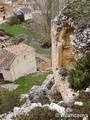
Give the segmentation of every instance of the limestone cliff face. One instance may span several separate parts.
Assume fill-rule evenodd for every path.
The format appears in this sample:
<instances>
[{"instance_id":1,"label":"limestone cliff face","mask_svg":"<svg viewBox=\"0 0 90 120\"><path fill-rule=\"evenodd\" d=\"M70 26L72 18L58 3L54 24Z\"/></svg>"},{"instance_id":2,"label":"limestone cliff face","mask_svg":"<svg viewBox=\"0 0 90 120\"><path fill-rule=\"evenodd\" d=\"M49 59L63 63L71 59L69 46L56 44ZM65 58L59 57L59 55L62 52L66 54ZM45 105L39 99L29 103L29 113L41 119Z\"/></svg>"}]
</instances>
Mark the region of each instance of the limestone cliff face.
<instances>
[{"instance_id":1,"label":"limestone cliff face","mask_svg":"<svg viewBox=\"0 0 90 120\"><path fill-rule=\"evenodd\" d=\"M67 21L64 21L62 25L60 24L61 25L57 25L58 20L58 16L52 23L52 33L51 31L52 35L52 67L55 79L55 83L59 92L61 92L63 98L65 102L69 102L73 100L73 96L75 96L75 93L69 89L69 85L67 79L67 77L63 76L60 73L69 67L74 61L74 55L72 51L72 49L70 45L70 35L74 35L74 33L75 27L70 25L69 24Z\"/></svg>"},{"instance_id":2,"label":"limestone cliff face","mask_svg":"<svg viewBox=\"0 0 90 120\"><path fill-rule=\"evenodd\" d=\"M78 58L83 56L82 55L88 52L90 52L90 21L86 22L86 26L85 23L85 21L81 22L80 20L76 22L74 18L73 20L72 17L69 17L63 14L63 12L61 12L52 22L51 34L52 38L52 67L55 79L55 83L59 92L61 92L61 94L65 102L72 102L77 95L70 87L69 89L69 84L67 78L64 74L67 69L71 68L76 58L77 60ZM77 23L80 22L80 24Z\"/></svg>"}]
</instances>

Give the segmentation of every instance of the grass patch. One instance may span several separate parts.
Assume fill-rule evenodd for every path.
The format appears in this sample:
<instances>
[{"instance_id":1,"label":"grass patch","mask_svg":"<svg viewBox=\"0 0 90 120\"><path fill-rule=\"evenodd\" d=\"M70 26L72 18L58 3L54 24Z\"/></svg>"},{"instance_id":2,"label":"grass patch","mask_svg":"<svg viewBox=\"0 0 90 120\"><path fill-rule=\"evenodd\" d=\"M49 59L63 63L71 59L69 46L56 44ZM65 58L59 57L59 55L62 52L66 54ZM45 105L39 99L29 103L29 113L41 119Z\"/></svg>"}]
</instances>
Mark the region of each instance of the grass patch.
<instances>
[{"instance_id":1,"label":"grass patch","mask_svg":"<svg viewBox=\"0 0 90 120\"><path fill-rule=\"evenodd\" d=\"M14 82L20 86L15 90L15 91L20 94L23 94L28 93L31 88L35 85L41 86L43 82L46 78L46 77L48 74L52 74L52 71L47 71L42 74L36 75L34 74L29 76L25 76L21 77Z\"/></svg>"},{"instance_id":2,"label":"grass patch","mask_svg":"<svg viewBox=\"0 0 90 120\"><path fill-rule=\"evenodd\" d=\"M20 25L12 25L5 23L4 23L1 25L6 32L9 32L13 34L13 35L17 35L18 33L25 34L25 30L20 27L18 26Z\"/></svg>"},{"instance_id":3,"label":"grass patch","mask_svg":"<svg viewBox=\"0 0 90 120\"><path fill-rule=\"evenodd\" d=\"M30 39L35 38L33 39L37 39L40 35L37 33L32 33L26 23L17 24L13 25L11 25L7 23L3 23L2 25L1 23L1 26L5 31L10 33L13 34L13 39L18 40L18 35L21 34L24 36L24 35L27 36L27 37L29 41L30 44Z\"/></svg>"},{"instance_id":4,"label":"grass patch","mask_svg":"<svg viewBox=\"0 0 90 120\"><path fill-rule=\"evenodd\" d=\"M33 44L32 47L34 47L37 53L42 54L46 57L50 59L51 59L51 50L46 50L39 46L41 45L38 44Z\"/></svg>"}]
</instances>

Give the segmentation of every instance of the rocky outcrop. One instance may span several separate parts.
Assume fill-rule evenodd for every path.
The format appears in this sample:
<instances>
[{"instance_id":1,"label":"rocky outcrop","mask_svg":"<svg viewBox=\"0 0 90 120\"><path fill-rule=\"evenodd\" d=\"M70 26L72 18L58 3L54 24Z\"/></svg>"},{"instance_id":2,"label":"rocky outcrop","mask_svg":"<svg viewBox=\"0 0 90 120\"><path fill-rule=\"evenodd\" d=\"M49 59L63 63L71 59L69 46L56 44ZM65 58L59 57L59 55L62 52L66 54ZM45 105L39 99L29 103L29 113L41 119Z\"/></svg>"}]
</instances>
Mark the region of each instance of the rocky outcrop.
<instances>
[{"instance_id":1,"label":"rocky outcrop","mask_svg":"<svg viewBox=\"0 0 90 120\"><path fill-rule=\"evenodd\" d=\"M58 96L59 95L60 96L60 93L58 93L58 92L55 86L54 85L54 80L53 75L48 75L46 79L41 86L33 86L30 91L29 94L29 100L27 101L30 101L32 103L38 103L39 102L43 104L50 103L50 101L54 101L53 102L57 101L57 98L55 98L56 94ZM60 98L59 96L58 101L62 100L61 99L61 96Z\"/></svg>"},{"instance_id":2,"label":"rocky outcrop","mask_svg":"<svg viewBox=\"0 0 90 120\"><path fill-rule=\"evenodd\" d=\"M48 75L46 79L43 83L42 86L33 86L29 92L28 96L27 94L23 95L23 93L20 97L20 99L27 98L26 102L25 103L25 104L20 107L14 107L13 112L10 112L6 114L7 113L0 115L0 119L3 120L12 120L12 119L17 117L15 116L19 116L25 114L27 115L29 111L30 112L33 108L38 107L43 107L47 106L48 108L48 109L52 110L56 110L58 112L63 116L65 115L65 108L61 106L57 105L59 104L54 103L51 101L52 103L50 105L47 103L50 103L49 100L50 102L49 97L51 96L48 96L54 94L54 95L58 94L58 90L57 92L55 85L54 87L54 79L53 74L49 75ZM60 99L59 100L60 102Z\"/></svg>"},{"instance_id":3,"label":"rocky outcrop","mask_svg":"<svg viewBox=\"0 0 90 120\"><path fill-rule=\"evenodd\" d=\"M0 120L14 120L15 119L16 120L18 116L22 116L22 115L25 115L28 116L31 110L33 110L34 108L37 108L38 109L39 106L39 107L44 109L44 107L47 107L49 109L53 111L55 110L57 113L55 115L57 119L57 117L65 117L65 118L68 117L68 115L70 115L70 112L72 115L75 115L75 110L74 113L72 113L73 112L73 110L75 107L77 105L81 107L83 106L83 103L88 95L88 98L87 99L89 101L89 98L90 98L90 87L89 87L84 91L86 94L85 96L84 93L81 94L81 96L79 96L79 99L76 100L75 102L74 101L72 105L69 106L67 106L67 104L64 101L61 101L59 100L59 103L56 104L56 103L52 102L50 104L47 104L45 103L43 106L39 101L41 97L41 96L44 97L44 95L46 96L45 93L46 92L46 94L50 94L53 93L53 94L57 94L57 90L56 90L56 87L54 86L51 87L51 90L49 86L50 85L50 82L54 82L53 75L49 75L49 76L47 76L47 79L44 81L43 85L41 87L40 86L34 87L31 89L31 91L29 92L29 95L26 94L25 95L21 95L21 99L23 99L23 98L27 98L27 101L25 102L25 104L20 107L14 107L14 108L12 112L4 113L4 114L0 115ZM42 90L44 90L45 91L44 94L43 94ZM32 97L33 99L30 99L30 96L34 96ZM38 89L34 89L34 88L38 88ZM73 109L73 105L75 105ZM77 111L76 111L76 114L77 114ZM39 87L41 88L39 89ZM38 91L38 89L40 90ZM84 95L84 97L82 95ZM35 98L37 98L37 100ZM36 101L36 103L34 101ZM78 108L77 106L76 108ZM33 113L35 115L35 113ZM84 117L83 115L82 117ZM66 108L65 105L66 105ZM88 113L87 116L88 116ZM43 89L41 90L41 89ZM34 92L36 92L34 93ZM42 94L40 95L40 94ZM81 97L82 96L82 98ZM45 99L43 98L43 99ZM84 98L82 99L82 98ZM45 109L45 110L47 110ZM81 110L83 110L81 109ZM38 92L37 92L38 91ZM38 93L39 92L39 93ZM41 93L40 92L41 92ZM34 94L34 95L33 95Z\"/></svg>"},{"instance_id":4,"label":"rocky outcrop","mask_svg":"<svg viewBox=\"0 0 90 120\"><path fill-rule=\"evenodd\" d=\"M57 86L57 90L61 93L62 96L64 101L67 102L72 102L75 96L77 96L75 92L74 94L74 91L69 88L69 84L67 78L63 73L62 71L64 71L74 63L74 55L72 51L72 49L70 45L70 35L74 35L75 26L73 24L66 16L62 15L59 16L52 21L52 67L54 75L55 81L55 85Z\"/></svg>"},{"instance_id":5,"label":"rocky outcrop","mask_svg":"<svg viewBox=\"0 0 90 120\"><path fill-rule=\"evenodd\" d=\"M89 11L88 9L85 8L85 10L87 10L87 12L83 10L83 13L81 13L81 9L79 5L80 10L78 10L79 12L75 14L76 11L71 10L74 8L75 8L75 4L80 4L84 7L85 5L86 7L90 5L90 2L86 1L82 2L82 5L80 1L77 1L65 7L61 12L52 22L51 34L52 40L52 67L54 75L55 80L55 84L57 87L58 92L60 92L64 101L68 103L73 101L76 96L78 96L78 93L75 93L70 87L69 89L68 77L64 74L66 73L64 72L73 67L74 66L72 66L75 61L75 59L81 58L84 54L90 52L90 19L88 19ZM77 19L77 15L81 17L79 17Z\"/></svg>"},{"instance_id":6,"label":"rocky outcrop","mask_svg":"<svg viewBox=\"0 0 90 120\"><path fill-rule=\"evenodd\" d=\"M73 36L69 36L71 37L71 44L75 51L77 52L84 53L84 54L90 52L90 28L88 26L84 26L87 27L85 29L81 31L77 30L76 32L77 32L75 36L71 35Z\"/></svg>"}]
</instances>

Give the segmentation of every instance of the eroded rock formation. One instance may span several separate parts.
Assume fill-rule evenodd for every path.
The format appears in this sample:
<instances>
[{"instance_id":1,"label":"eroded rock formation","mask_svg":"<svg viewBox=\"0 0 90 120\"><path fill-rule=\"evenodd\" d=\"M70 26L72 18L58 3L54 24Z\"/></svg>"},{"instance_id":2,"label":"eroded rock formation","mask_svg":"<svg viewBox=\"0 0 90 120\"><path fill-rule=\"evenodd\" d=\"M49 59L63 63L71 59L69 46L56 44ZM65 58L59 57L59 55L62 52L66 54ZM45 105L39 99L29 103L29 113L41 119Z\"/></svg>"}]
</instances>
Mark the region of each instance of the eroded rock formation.
<instances>
[{"instance_id":1,"label":"eroded rock formation","mask_svg":"<svg viewBox=\"0 0 90 120\"><path fill-rule=\"evenodd\" d=\"M81 19L74 19L74 18L67 15L63 14L64 8L59 15L52 21L51 35L52 39L52 67L55 79L55 85L57 86L57 90L61 93L64 101L68 103L73 101L74 99L78 94L76 93L70 88L69 87L68 79L66 75L65 74L68 68L69 69L70 69L75 61L75 59L79 59L77 58L84 56L82 55L90 51L90 21L85 19L86 20L79 18ZM84 18L83 16L82 18Z\"/></svg>"}]
</instances>

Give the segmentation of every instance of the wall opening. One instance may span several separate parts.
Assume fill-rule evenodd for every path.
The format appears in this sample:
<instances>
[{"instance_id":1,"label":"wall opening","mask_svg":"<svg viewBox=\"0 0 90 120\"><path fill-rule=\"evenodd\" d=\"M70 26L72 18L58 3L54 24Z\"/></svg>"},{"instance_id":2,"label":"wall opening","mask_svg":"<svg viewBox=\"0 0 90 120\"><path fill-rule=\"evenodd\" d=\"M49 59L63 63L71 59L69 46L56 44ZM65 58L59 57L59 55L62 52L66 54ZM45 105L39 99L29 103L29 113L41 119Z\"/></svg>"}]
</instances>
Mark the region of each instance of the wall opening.
<instances>
[{"instance_id":1,"label":"wall opening","mask_svg":"<svg viewBox=\"0 0 90 120\"><path fill-rule=\"evenodd\" d=\"M0 73L0 84L4 83L4 78L2 73Z\"/></svg>"}]
</instances>

